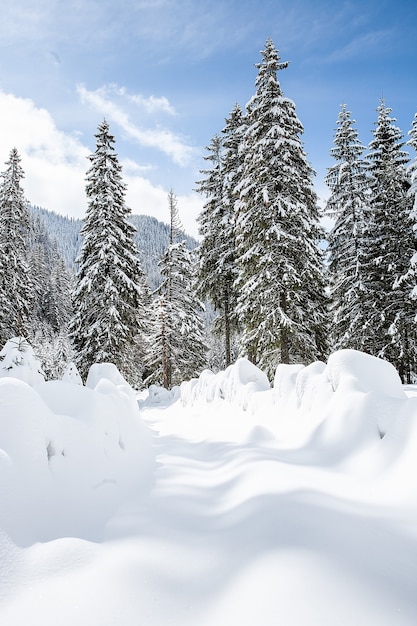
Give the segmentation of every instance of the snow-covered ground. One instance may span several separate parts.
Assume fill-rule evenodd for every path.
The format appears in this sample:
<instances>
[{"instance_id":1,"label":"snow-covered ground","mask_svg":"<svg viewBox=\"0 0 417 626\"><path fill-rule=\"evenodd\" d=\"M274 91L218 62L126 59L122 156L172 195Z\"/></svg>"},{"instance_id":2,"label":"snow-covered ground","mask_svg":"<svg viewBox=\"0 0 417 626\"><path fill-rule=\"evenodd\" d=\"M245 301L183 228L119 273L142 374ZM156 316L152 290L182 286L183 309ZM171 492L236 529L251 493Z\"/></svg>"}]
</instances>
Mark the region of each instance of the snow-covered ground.
<instances>
[{"instance_id":1,"label":"snow-covered ground","mask_svg":"<svg viewBox=\"0 0 417 626\"><path fill-rule=\"evenodd\" d=\"M307 367L279 366L272 389L263 374L244 359L217 375L207 372L170 394L154 387L137 399L115 369L108 365L94 366L84 388L70 372L64 381L43 382L32 362L1 371L0 388L0 626L75 626L278 626L415 626L417 619L417 401L415 388L403 388L395 371L388 363L351 350L332 354L327 364L315 363Z\"/></svg>"}]
</instances>

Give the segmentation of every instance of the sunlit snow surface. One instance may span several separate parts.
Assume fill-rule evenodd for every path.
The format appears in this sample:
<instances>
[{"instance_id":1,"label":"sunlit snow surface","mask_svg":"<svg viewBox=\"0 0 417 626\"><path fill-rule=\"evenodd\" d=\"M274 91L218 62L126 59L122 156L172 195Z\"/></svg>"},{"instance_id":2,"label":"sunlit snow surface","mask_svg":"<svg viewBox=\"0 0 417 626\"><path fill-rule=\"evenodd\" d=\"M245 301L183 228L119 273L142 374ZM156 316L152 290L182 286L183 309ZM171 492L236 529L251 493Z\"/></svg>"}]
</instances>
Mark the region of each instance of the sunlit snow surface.
<instances>
[{"instance_id":1,"label":"sunlit snow surface","mask_svg":"<svg viewBox=\"0 0 417 626\"><path fill-rule=\"evenodd\" d=\"M414 388L403 388L394 369L384 362L351 350L332 354L327 364L316 363L307 367L279 366L272 389L260 371L244 360L218 374L205 373L172 394L154 388L133 407L131 391L111 368L96 365L86 388L66 381L30 385L9 377L0 379L0 538L0 626L97 626L414 626L417 622L417 404Z\"/></svg>"}]
</instances>

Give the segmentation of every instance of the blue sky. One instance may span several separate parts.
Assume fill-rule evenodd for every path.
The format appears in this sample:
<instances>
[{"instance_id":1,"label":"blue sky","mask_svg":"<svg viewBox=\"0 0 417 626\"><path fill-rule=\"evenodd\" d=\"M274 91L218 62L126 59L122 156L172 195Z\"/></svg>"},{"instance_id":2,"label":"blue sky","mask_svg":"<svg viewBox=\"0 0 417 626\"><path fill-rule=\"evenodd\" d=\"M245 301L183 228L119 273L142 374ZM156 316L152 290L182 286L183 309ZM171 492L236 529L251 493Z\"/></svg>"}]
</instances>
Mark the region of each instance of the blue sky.
<instances>
[{"instance_id":1,"label":"blue sky","mask_svg":"<svg viewBox=\"0 0 417 626\"><path fill-rule=\"evenodd\" d=\"M341 102L345 102L352 113L364 145L370 142L380 98L384 98L403 133L407 133L417 109L417 6L407 1L274 0L40 0L2 0L0 30L0 168L7 159L11 148L16 146L22 157L25 193L31 202L68 215L83 217L85 210L84 178L88 163L85 157L95 149L94 132L104 117L109 121L128 188L127 201L135 213L147 213L167 222L168 212L167 192L171 187L178 197L182 221L190 234L197 234L195 219L204 201L193 189L203 167L204 148L216 132L220 132L236 101L243 107L254 93L255 67L267 38L272 37L283 61L290 61L289 68L278 74L284 94L294 100L305 131L303 139L308 158L317 173L315 185L321 199L327 194L323 178L332 161L329 155Z\"/></svg>"}]
</instances>

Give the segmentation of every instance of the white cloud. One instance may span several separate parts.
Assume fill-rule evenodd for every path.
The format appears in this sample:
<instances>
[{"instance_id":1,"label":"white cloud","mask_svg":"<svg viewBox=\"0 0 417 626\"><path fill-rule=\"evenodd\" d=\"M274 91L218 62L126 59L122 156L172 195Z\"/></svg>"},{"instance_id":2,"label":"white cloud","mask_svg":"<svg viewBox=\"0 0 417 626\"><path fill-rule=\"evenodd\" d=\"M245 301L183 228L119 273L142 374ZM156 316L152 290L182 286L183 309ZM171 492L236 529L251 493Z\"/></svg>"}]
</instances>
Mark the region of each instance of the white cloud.
<instances>
[{"instance_id":1,"label":"white cloud","mask_svg":"<svg viewBox=\"0 0 417 626\"><path fill-rule=\"evenodd\" d=\"M0 171L4 171L12 148L16 147L22 159L22 165L25 175L22 185L27 198L32 204L73 217L84 217L87 202L85 194L85 176L89 163L86 157L90 154L91 150L82 144L76 133L70 135L59 130L49 112L36 106L32 100L20 98L0 91L0 135L1 139L0 162ZM143 176L151 166L142 166L132 159L120 160L123 168L123 179L127 185L127 193L126 200L133 212L151 215L164 222L168 222L168 212L167 189L156 187ZM197 229L195 219L201 209L201 202L199 197L191 195L178 198L183 224L188 233L197 236Z\"/></svg>"},{"instance_id":2,"label":"white cloud","mask_svg":"<svg viewBox=\"0 0 417 626\"><path fill-rule=\"evenodd\" d=\"M22 159L22 166L25 173L25 178L22 183L26 196L31 203L65 214L76 216L82 216L85 210L84 178L87 166L86 157L90 151L75 137L59 131L47 110L36 107L32 100L15 97L11 94L6 94L0 91L0 135L2 139L0 157L2 163L7 162L11 148L16 147Z\"/></svg>"},{"instance_id":3,"label":"white cloud","mask_svg":"<svg viewBox=\"0 0 417 626\"><path fill-rule=\"evenodd\" d=\"M167 113L171 115L175 115L175 110L172 106L169 101L166 97L157 97L152 95L149 97L145 97L139 94L133 94L131 95L127 94L128 99L132 102L136 104L140 107L145 109L147 113L151 114L155 111L161 111Z\"/></svg>"},{"instance_id":4,"label":"white cloud","mask_svg":"<svg viewBox=\"0 0 417 626\"><path fill-rule=\"evenodd\" d=\"M169 222L168 189L153 186L150 181L139 176L132 176L125 173L123 178L127 184L127 192L126 201L133 213L138 214L152 215L157 219L165 223ZM198 231L196 219L202 208L202 199L196 194L190 194L188 195L177 195L179 213L185 231L190 235L198 238ZM125 166L122 171L126 172Z\"/></svg>"},{"instance_id":5,"label":"white cloud","mask_svg":"<svg viewBox=\"0 0 417 626\"><path fill-rule=\"evenodd\" d=\"M148 111L167 110L172 114L173 110L167 99L154 97L146 98L142 96L128 96L125 89L116 85L106 85L93 91L88 90L84 85L77 85L77 91L82 102L90 104L94 109L98 111L110 121L114 122L121 127L125 134L141 145L159 150L169 156L176 164L184 166L190 162L195 153L195 149L188 145L183 138L168 129L159 127L153 128L142 128L132 122L128 111L127 101L132 101L146 107ZM115 102L116 97L120 99L122 95L122 102Z\"/></svg>"}]
</instances>

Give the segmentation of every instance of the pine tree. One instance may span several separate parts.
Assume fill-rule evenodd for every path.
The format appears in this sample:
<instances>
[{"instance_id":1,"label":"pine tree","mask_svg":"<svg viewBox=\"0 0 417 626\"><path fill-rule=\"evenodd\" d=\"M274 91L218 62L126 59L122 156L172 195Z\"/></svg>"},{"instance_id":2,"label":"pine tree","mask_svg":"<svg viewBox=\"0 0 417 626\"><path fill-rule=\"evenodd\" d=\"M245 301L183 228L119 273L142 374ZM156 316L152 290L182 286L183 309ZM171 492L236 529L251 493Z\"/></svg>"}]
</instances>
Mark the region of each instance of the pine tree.
<instances>
[{"instance_id":1,"label":"pine tree","mask_svg":"<svg viewBox=\"0 0 417 626\"><path fill-rule=\"evenodd\" d=\"M147 321L146 309L149 296L134 241L134 228L126 217L131 213L125 203L125 186L122 180L121 167L114 149L115 138L109 133L109 124L105 121L98 126L96 150L89 158L91 165L87 173L86 191L88 199L88 206L82 231L83 241L78 261L79 267L74 295L75 315L71 324L71 334L76 352L76 364L84 377L93 363L110 361L115 364L128 381L137 386L140 381L142 356L144 352L144 332Z\"/></svg>"},{"instance_id":2,"label":"pine tree","mask_svg":"<svg viewBox=\"0 0 417 626\"><path fill-rule=\"evenodd\" d=\"M177 200L171 189L168 197L170 214L170 243L160 263L162 279L162 283L156 292L153 309L153 330L149 343L150 348L147 361L150 372L146 382L162 384L167 389L199 374L205 365L206 349L204 338L204 325L202 317L202 307L195 294L195 274L192 253L186 248L185 241L177 242L181 229L177 206Z\"/></svg>"},{"instance_id":3,"label":"pine tree","mask_svg":"<svg viewBox=\"0 0 417 626\"><path fill-rule=\"evenodd\" d=\"M362 270L363 254L363 234L369 202L369 190L364 156L365 148L359 140L351 114L343 103L337 122L337 129L331 154L336 162L328 171L326 182L332 192L326 204L326 212L335 222L329 234L328 242L330 295L330 305L332 317L331 335L333 349L348 348L363 349L363 331L368 322L365 302L367 290Z\"/></svg>"},{"instance_id":4,"label":"pine tree","mask_svg":"<svg viewBox=\"0 0 417 626\"><path fill-rule=\"evenodd\" d=\"M412 202L408 192L410 187L406 167L409 157L403 149L404 145L403 136L399 128L395 127L395 118L390 117L391 109L382 101L377 110L378 116L372 140L369 147L369 163L371 196L370 200L371 216L367 223L366 236L366 254L364 258L364 270L367 274L369 323L367 329L365 349L392 362L398 370L403 380L409 382L417 364L415 321L415 307L410 298L411 286L409 271L410 263L415 251L415 246L411 214Z\"/></svg>"},{"instance_id":5,"label":"pine tree","mask_svg":"<svg viewBox=\"0 0 417 626\"><path fill-rule=\"evenodd\" d=\"M242 158L240 152L244 123L243 112L236 104L223 130L223 138L216 135L207 149L209 153L205 158L212 162L212 169L202 171L206 178L198 183L198 191L206 195L207 201L198 219L202 241L199 247L199 274L198 289L203 298L209 298L217 313L214 323L214 334L224 336L224 350L225 358L223 366L227 367L232 362L232 350L233 334L237 332L236 303L237 296L234 284L237 274L235 258L235 217L236 189L241 173L241 164Z\"/></svg>"},{"instance_id":6,"label":"pine tree","mask_svg":"<svg viewBox=\"0 0 417 626\"><path fill-rule=\"evenodd\" d=\"M312 182L314 172L308 163L300 138L304 128L296 115L294 102L283 96L276 72L287 67L288 63L281 63L273 42L269 39L262 54L262 62L257 65L256 93L248 103L243 148L244 159L242 179L238 186L239 198L237 205L236 234L237 258L239 274L235 284L239 292L237 310L243 330L243 351L251 360L272 374L278 363L296 360L310 361L322 356L325 346L325 303L321 253L318 244L322 235L319 225L319 210Z\"/></svg>"},{"instance_id":7,"label":"pine tree","mask_svg":"<svg viewBox=\"0 0 417 626\"><path fill-rule=\"evenodd\" d=\"M29 212L21 184L24 174L21 164L21 159L16 148L10 151L10 159L6 162L7 168L1 175L3 180L0 186L0 341L2 345L12 337L25 335L29 334L33 297L32 283L27 258L27 241L30 225Z\"/></svg>"}]
</instances>

